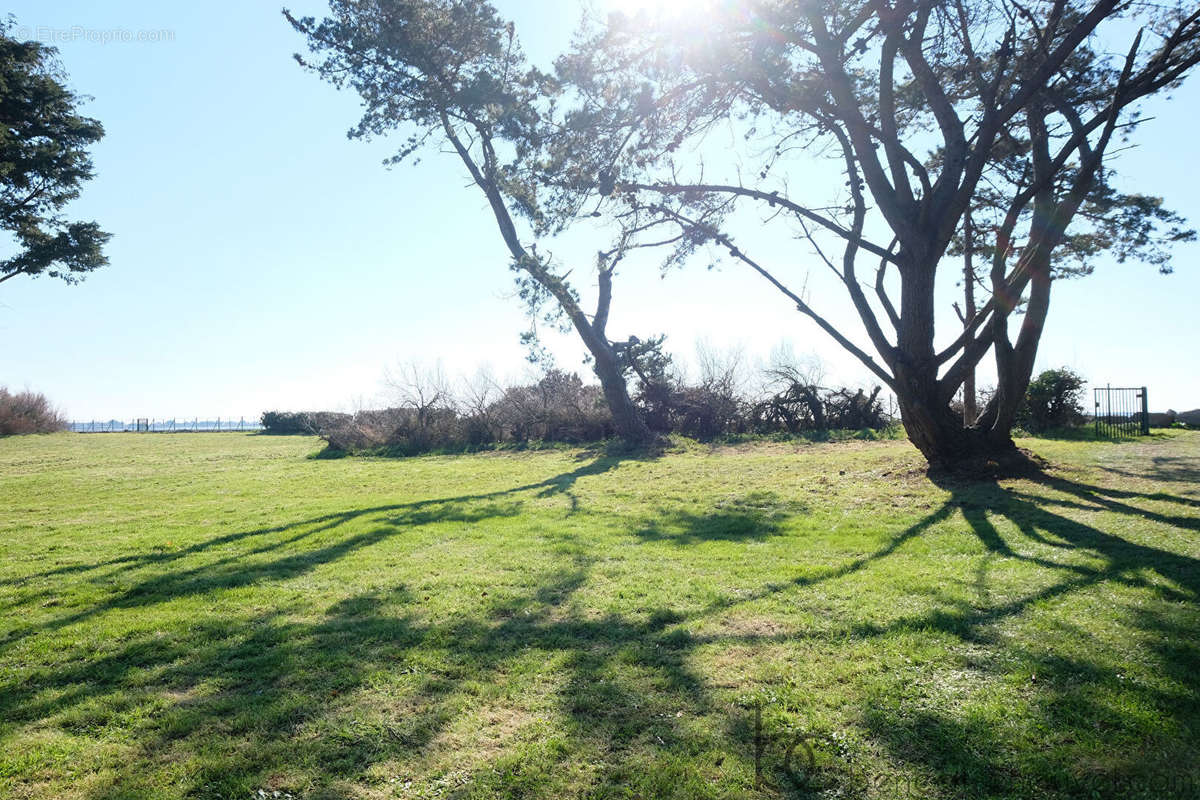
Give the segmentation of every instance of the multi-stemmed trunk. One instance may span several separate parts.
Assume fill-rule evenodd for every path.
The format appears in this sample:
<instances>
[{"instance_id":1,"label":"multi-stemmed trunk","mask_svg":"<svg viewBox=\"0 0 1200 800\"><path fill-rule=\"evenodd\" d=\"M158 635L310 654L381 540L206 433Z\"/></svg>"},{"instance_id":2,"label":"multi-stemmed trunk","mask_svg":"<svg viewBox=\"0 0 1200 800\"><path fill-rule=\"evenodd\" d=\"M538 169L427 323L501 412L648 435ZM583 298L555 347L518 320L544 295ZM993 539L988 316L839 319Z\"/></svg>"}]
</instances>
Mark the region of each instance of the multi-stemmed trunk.
<instances>
[{"instance_id":1,"label":"multi-stemmed trunk","mask_svg":"<svg viewBox=\"0 0 1200 800\"><path fill-rule=\"evenodd\" d=\"M944 388L940 385L932 368L916 370L897 370L903 376L897 396L902 422L909 439L923 453L932 468L943 469L971 468L991 461L1001 465L1012 464L1022 458L1010 435L1018 406L1028 386L1030 375L1011 372L1000 379L1004 389L997 392L972 425L963 425L963 418L950 407Z\"/></svg>"},{"instance_id":2,"label":"multi-stemmed trunk","mask_svg":"<svg viewBox=\"0 0 1200 800\"><path fill-rule=\"evenodd\" d=\"M997 426L986 427L979 424L964 426L961 418L945 402L940 402L935 393L902 392L897 396L904 427L909 439L921 452L934 469L954 469L979 465L991 461L1000 464L1008 464L1019 458L1019 453L1011 437L1011 427Z\"/></svg>"},{"instance_id":3,"label":"multi-stemmed trunk","mask_svg":"<svg viewBox=\"0 0 1200 800\"><path fill-rule=\"evenodd\" d=\"M940 377L933 336L934 270L911 265L902 272L902 303L896 348L889 355L902 423L911 442L921 451L933 469L971 468L993 462L1004 467L1023 461L1011 435L1019 406L1030 381L1034 359L1049 304L1050 282L1048 263L1030 264L1030 298L1017 343L1009 342L1007 324L1011 309L995 309L990 335L995 351L998 380L997 390L984 409L968 424L949 405L959 386L945 375ZM969 362L961 380L974 372L974 362Z\"/></svg>"}]
</instances>

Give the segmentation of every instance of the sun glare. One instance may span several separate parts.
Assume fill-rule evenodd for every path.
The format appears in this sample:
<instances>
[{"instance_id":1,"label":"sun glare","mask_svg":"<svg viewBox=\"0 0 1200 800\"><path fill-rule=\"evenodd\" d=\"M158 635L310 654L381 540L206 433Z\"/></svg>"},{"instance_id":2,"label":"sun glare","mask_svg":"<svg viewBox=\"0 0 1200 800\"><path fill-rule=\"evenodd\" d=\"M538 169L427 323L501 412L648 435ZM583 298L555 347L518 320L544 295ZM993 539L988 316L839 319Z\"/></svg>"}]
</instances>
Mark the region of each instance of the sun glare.
<instances>
[{"instance_id":1,"label":"sun glare","mask_svg":"<svg viewBox=\"0 0 1200 800\"><path fill-rule=\"evenodd\" d=\"M711 10L714 0L606 0L606 4L612 11L618 11L630 16L635 16L640 13L652 18L657 17L678 17L690 14L705 13Z\"/></svg>"}]
</instances>

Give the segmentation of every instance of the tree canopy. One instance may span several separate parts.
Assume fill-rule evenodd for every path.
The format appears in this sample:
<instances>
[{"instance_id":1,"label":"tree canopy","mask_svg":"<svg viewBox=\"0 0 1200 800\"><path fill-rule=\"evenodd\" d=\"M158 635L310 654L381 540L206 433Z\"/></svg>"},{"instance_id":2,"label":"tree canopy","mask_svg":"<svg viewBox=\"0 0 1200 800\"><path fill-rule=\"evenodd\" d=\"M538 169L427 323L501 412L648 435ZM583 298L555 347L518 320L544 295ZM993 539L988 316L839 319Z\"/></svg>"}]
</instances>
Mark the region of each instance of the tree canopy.
<instances>
[{"instance_id":1,"label":"tree canopy","mask_svg":"<svg viewBox=\"0 0 1200 800\"><path fill-rule=\"evenodd\" d=\"M332 0L327 19L287 17L306 37L316 60L299 59L332 83L359 92L365 111L352 136L374 136L405 128L410 135L393 160L403 160L431 141L450 147L487 198L531 309L550 299L586 343L619 425L644 435L624 387L635 340L612 342L606 334L615 265L634 248L666 248L666 264L683 264L699 251L715 249L758 273L894 392L910 438L934 465L1016 455L1010 432L1030 379L1055 279L1088 274L1101 254L1149 262L1166 271L1170 245L1195 236L1156 196L1125 191L1115 177L1113 156L1141 125L1138 101L1177 86L1200 59L1200 9L1177 3L980 0L734 0L658 24L647 15L616 15L583 31L547 72L526 63L513 27L485 0ZM585 312L563 269L537 243L585 216L614 223L615 243L600 250L595 265L599 298L594 314ZM800 240L805 262L834 273L862 326L855 331L831 322L829 297L813 297L782 269L756 254L757 235L768 226L780 226ZM981 298L962 311L962 328L951 337L934 337L938 280L962 275L958 257L978 261ZM966 421L950 403L989 352L1000 383L984 410ZM843 175L840 181L813 181L812 157L831 158ZM747 206L764 212L759 224L735 235L734 222Z\"/></svg>"},{"instance_id":2,"label":"tree canopy","mask_svg":"<svg viewBox=\"0 0 1200 800\"><path fill-rule=\"evenodd\" d=\"M93 176L93 165L87 149L104 135L100 122L77 113L81 98L68 89L55 63L55 49L34 41L21 42L11 36L11 22L0 30L0 228L9 233L16 252L0 260L0 283L20 275L36 276L44 274L75 284L84 274L108 264L102 248L110 237L94 222L68 221L63 208L79 195L81 185Z\"/></svg>"},{"instance_id":3,"label":"tree canopy","mask_svg":"<svg viewBox=\"0 0 1200 800\"><path fill-rule=\"evenodd\" d=\"M557 77L527 64L514 28L485 0L332 0L328 16L320 20L283 13L293 27L305 36L312 56L297 55L297 60L337 87L356 91L363 100L363 115L349 135L356 139L402 132L407 136L389 164L415 157L424 145L441 146L456 154L478 190L485 196L517 279L519 293L534 320L546 312L552 321L565 320L586 346L620 435L635 442L652 436L628 395L619 343L610 340L607 330L616 266L634 242L624 229L599 249L593 265L597 289L595 312L588 314L568 276L571 272L538 245L582 215L582 196L570 182L548 180L548 171L564 163L562 141L570 127L557 115L561 84Z\"/></svg>"},{"instance_id":4,"label":"tree canopy","mask_svg":"<svg viewBox=\"0 0 1200 800\"><path fill-rule=\"evenodd\" d=\"M1028 383L1048 311L1053 279L1089 273L1100 253L1147 261L1168 270L1167 247L1194 234L1155 196L1120 191L1114 176L1114 147L1137 133L1139 100L1177 86L1200 59L1200 9L1182 4L997 0L804 2L740 0L658 26L616 14L567 60L582 105L594 120L594 143L579 160L595 165L597 148L609 164L592 182L612 216L635 213L680 230L673 259L713 246L757 272L896 393L907 433L932 463L949 463L1015 452L1009 434ZM828 317L829 297L810 298L783 270L755 256L755 232L735 238L731 232L735 211L748 205L764 210L765 224L784 225L804 242L809 262L834 272L861 322L861 332L836 327ZM962 273L942 268L968 247L983 263L985 297L952 341L934 340L937 277ZM999 388L978 419L968 426L949 407L965 378L990 350L999 376ZM806 173L812 155L832 157L840 166L844 181L815 188ZM733 130L724 159L702 158L708 137ZM967 217L974 223L970 244L962 238Z\"/></svg>"}]
</instances>

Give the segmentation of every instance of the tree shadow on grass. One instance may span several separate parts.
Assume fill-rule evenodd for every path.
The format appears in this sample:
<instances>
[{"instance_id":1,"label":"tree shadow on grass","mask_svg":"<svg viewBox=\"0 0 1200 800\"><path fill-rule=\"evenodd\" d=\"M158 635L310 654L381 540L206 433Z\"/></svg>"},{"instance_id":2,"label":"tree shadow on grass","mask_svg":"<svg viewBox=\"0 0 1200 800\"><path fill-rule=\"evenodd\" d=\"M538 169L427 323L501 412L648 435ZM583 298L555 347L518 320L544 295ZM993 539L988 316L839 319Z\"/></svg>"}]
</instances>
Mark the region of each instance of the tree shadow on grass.
<instances>
[{"instance_id":1,"label":"tree shadow on grass","mask_svg":"<svg viewBox=\"0 0 1200 800\"><path fill-rule=\"evenodd\" d=\"M975 648L965 671L977 681L1009 681L1023 669L1036 670L1040 682L1025 694L1017 725L915 698L909 677L892 676L860 688L858 719L872 746L919 774L928 797L1086 797L1137 797L1110 787L1155 779L1196 752L1185 732L1198 726L1195 608L1200 591L1200 561L1144 541L1131 541L1064 515L1095 510L1194 532L1194 518L1161 509L1171 496L1114 490L1046 474L1029 484L945 483L947 502L867 554L740 597L692 610L662 606L637 614L603 613L580 598L598 558L586 542L559 533L552 565L529 578L529 589L450 616L430 616L413 589L402 584L346 596L317 616L276 608L240 615L209 614L183 629L131 633L95 651L82 639L64 657L32 670L0 692L0 719L11 725L133 743L133 756L111 765L89 788L92 797L160 796L165 774L181 796L246 797L260 789L337 799L389 788L389 781L417 780L417 791L444 797L552 797L572 794L713 797L752 797L752 731L693 663L700 646L772 646L805 634L693 635L686 628L719 610L787 591L798 597L869 569L930 529L960 514L983 546L976 603L939 599L921 613L833 631L828 642L887 642L913 635L956 639ZM565 474L509 490L355 510L214 539L246 548L232 557L204 542L187 549L212 561L180 570L173 553L107 561L94 567L173 569L147 577L109 600L28 629L28 635L84 622L101 614L266 582L286 582L386 539L445 520L473 523L520 514L523 494L566 496L580 477L605 473L616 465L593 462ZM1142 589L1178 608L1136 610L1130 624L1147 638L1164 675L1193 692L1125 682L1115 664L996 637L996 624L1068 595L1105 584ZM641 529L643 538L681 544L754 542L777 534L798 505L775 517L764 511L777 500L752 494L724 508L680 514L664 510ZM987 569L1007 558L1043 569L1048 580L1032 591L991 601ZM1078 765L1080 756L1108 756L1149 747L1142 762ZM847 769L832 775L838 787L854 792L865 785ZM483 710L492 706L523 711L492 726ZM803 798L814 792L777 781L778 792ZM1055 558L1055 551L1089 553L1087 561ZM694 720L732 717L734 724L704 726ZM340 535L338 527L358 519L366 528Z\"/></svg>"},{"instance_id":2,"label":"tree shadow on grass","mask_svg":"<svg viewBox=\"0 0 1200 800\"><path fill-rule=\"evenodd\" d=\"M592 556L566 534L556 534L557 566L530 577L530 590L443 618L431 617L407 586L352 595L336 603L317 621L293 608L206 614L183 627L165 617L163 631L129 631L95 649L79 636L63 642L68 651L0 691L0 733L20 725L100 741L111 734L134 746L132 755L95 778L89 796L158 797L163 774L177 774L177 793L192 797L238 797L276 789L310 797L355 797L363 784L385 780L377 771L420 762L424 773L451 781L438 796L458 796L469 783L487 796L554 796L553 783L578 771L561 760L582 750L599 770L592 780L611 789L627 777L656 795L668 788L682 796L703 796L687 789L703 779L682 772L680 753L715 744L688 734L682 721L711 711L703 683L687 668L688 637L667 628L682 617L666 606L630 616L571 608L571 598L588 579ZM291 581L367 547L438 522L474 523L521 514L524 498L569 495L577 480L615 468L619 459L604 459L536 483L500 491L360 509L219 537L176 553L155 553L107 560L93 566L97 583L121 574L134 583L106 600L10 633L0 648L11 653L23 640L91 622L111 612L148 608L196 597L229 598L226 590ZM536 669L546 661L547 707L571 747L519 735L506 753L479 741L456 754L465 719L473 720L481 698L511 706L509 673ZM77 578L88 570L55 570L39 577ZM646 769L628 775L640 759Z\"/></svg>"},{"instance_id":3,"label":"tree shadow on grass","mask_svg":"<svg viewBox=\"0 0 1200 800\"><path fill-rule=\"evenodd\" d=\"M636 531L637 536L647 542L664 541L680 546L689 546L707 542L759 542L785 533L782 523L791 518L804 515L809 511L803 503L783 499L773 492L757 491L720 503L712 511L674 511L660 508L652 518Z\"/></svg>"},{"instance_id":4,"label":"tree shadow on grass","mask_svg":"<svg viewBox=\"0 0 1200 800\"><path fill-rule=\"evenodd\" d=\"M155 797L154 780L177 763L186 767L176 789L186 797L249 797L260 789L327 798L357 797L365 782L385 789L387 776L378 769L424 772L431 792L444 777L450 789L435 795L455 798L470 789L478 796L556 796L554 782L575 769L563 759L581 754L604 769L593 779L607 786L639 759L655 762L655 752L676 754L715 744L690 735L683 723L712 709L704 683L686 667L689 638L666 628L680 616L661 608L643 618L582 614L569 608L572 596L587 580L592 561L572 544L558 566L538 576L530 592L495 604L484 615L464 614L431 621L419 612L417 597L405 587L351 596L334 604L316 621L299 620L277 610L246 618L204 617L184 631L141 633L95 653L41 671L0 698L0 716L9 725L32 723L78 736L101 738L113 730L135 743L138 756L110 769L89 796ZM558 744L516 732L509 764L486 741L470 735L481 703L538 707L553 718ZM633 778L651 788L675 785L679 797L702 796L686 789L699 778L681 774L673 757ZM547 696L509 683L510 672L540 671L533 685L545 684Z\"/></svg>"},{"instance_id":5,"label":"tree shadow on grass","mask_svg":"<svg viewBox=\"0 0 1200 800\"><path fill-rule=\"evenodd\" d=\"M1033 727L1015 728L1000 714L978 710L968 715L951 704L909 701L903 688L891 685L864 708L864 725L889 753L924 774L933 796L980 798L1007 797L1191 798L1200 790L1200 772L1180 769L1200 755L1185 731L1200 726L1197 670L1200 666L1197 605L1200 600L1200 560L1144 541L1135 541L1066 516L1062 512L1111 511L1116 519L1151 520L1191 538L1200 518L1153 511L1148 505L1171 502L1194 507L1187 499L1161 493L1139 493L1093 485L1051 474L1034 475L1031 486L941 481L950 494L947 505L957 508L986 550L978 577L980 599L975 603L960 602L881 625L859 624L855 636L878 637L931 633L955 637L984 655L968 665L968 674L990 682L1027 675L1028 686L1016 693L1022 715L1033 720ZM1142 590L1175 612L1169 616L1132 604L1130 634L1152 644L1153 662L1167 684L1129 680L1101 644L1083 656L1074 645L1093 635L1065 618L1054 623L1055 631L1043 640L1002 636L997 625L1021 617L1021 624L1035 624L1027 613L1046 615L1047 604L1102 585ZM1034 592L990 602L985 567L998 559L1024 562L1044 570L1048 580ZM1028 554L1031 545L1062 550L1064 557ZM1009 522L1026 541L1006 539L999 522Z\"/></svg>"},{"instance_id":6,"label":"tree shadow on grass","mask_svg":"<svg viewBox=\"0 0 1200 800\"><path fill-rule=\"evenodd\" d=\"M776 775L776 786L813 798L831 790L882 796L946 798L1189 798L1200 796L1199 746L1190 732L1200 727L1200 560L1171 547L1181 541L1194 541L1200 518L1173 511L1198 507L1189 498L1158 491L1138 492L1087 483L1044 472L1024 482L937 480L949 494L942 505L868 555L712 605L710 612L788 592L802 602L804 592L867 570L934 526L960 516L985 549L977 564L974 601L930 591L921 611L889 620L859 620L825 632L698 637L698 643L778 644L794 638L817 638L833 648L846 641L890 643L918 637L956 643L971 655L965 667L949 670L950 681L963 681L962 691L1028 679L1013 708L1017 719L989 707L985 696L961 706L961 695L936 696L947 676L930 664L927 689L908 675L877 679L855 714L870 740L897 763L906 765L905 782L858 773L852 761L827 770L820 781L796 784L793 775ZM1005 635L1006 625L1044 625L1054 605L1095 589L1104 597L1116 589L1137 591L1153 602L1128 601L1128 634L1147 645L1128 648L1155 665L1155 678L1134 680L1108 647L1074 648L1094 634L1059 618L1044 638ZM990 591L988 573L1006 561L1036 568L1034 589ZM1090 511L1126 532L1131 524L1160 526L1124 536L1083 521Z\"/></svg>"},{"instance_id":7,"label":"tree shadow on grass","mask_svg":"<svg viewBox=\"0 0 1200 800\"><path fill-rule=\"evenodd\" d=\"M257 570L238 569L234 564L244 562L247 556L258 556L295 547L361 518L392 514L388 521L394 526L442 521L479 522L491 516L516 516L523 505L518 496L528 493L540 499L561 495L567 498L573 511L579 504L572 490L578 479L600 475L617 468L627 457L609 456L594 459L577 468L539 481L501 490L361 508L222 535L181 548L134 553L94 563L67 565L0 581L0 586L16 586L38 580L71 575L86 576L95 583L110 583L125 573L153 566L162 566L257 539L264 543L204 566L206 577L193 587L198 591L243 584L272 577L271 570L279 569L279 579L330 561L349 551L372 544L398 532L384 528L357 536L354 540L337 542L326 548L299 554L288 560L268 563ZM131 597L155 593L166 586L194 578L189 569L135 585L126 593ZM118 598L109 605L101 605L62 620L63 626L122 604ZM26 593L8 608L14 608L47 599L49 591ZM213 565L231 565L224 579L213 574ZM31 627L24 632L10 631L9 641L37 631ZM474 505L491 501L486 507ZM274 534L289 534L282 539Z\"/></svg>"},{"instance_id":8,"label":"tree shadow on grass","mask_svg":"<svg viewBox=\"0 0 1200 800\"><path fill-rule=\"evenodd\" d=\"M1192 456L1162 456L1158 455L1151 457L1149 467L1142 471L1106 465L1101 467L1105 471L1122 477L1148 479L1159 482L1180 483L1186 484L1194 494L1200 490L1200 454Z\"/></svg>"}]
</instances>

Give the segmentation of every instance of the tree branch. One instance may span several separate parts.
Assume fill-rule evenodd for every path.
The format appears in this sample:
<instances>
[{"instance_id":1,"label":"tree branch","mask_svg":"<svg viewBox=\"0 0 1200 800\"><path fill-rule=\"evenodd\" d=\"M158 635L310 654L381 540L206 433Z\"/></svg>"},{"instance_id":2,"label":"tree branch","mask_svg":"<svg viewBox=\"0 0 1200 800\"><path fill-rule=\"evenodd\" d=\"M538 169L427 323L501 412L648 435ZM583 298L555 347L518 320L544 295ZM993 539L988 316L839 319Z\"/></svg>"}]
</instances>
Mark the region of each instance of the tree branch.
<instances>
[{"instance_id":1,"label":"tree branch","mask_svg":"<svg viewBox=\"0 0 1200 800\"><path fill-rule=\"evenodd\" d=\"M855 239L852 232L828 218L799 205L776 193L771 193L740 186L721 184L658 184L626 183L621 187L636 190L654 192L665 195L675 195L695 193L729 194L756 199L774 205L778 205L801 217L817 224L848 241ZM880 246L859 236L855 242L862 249L884 259L895 261L895 256Z\"/></svg>"},{"instance_id":2,"label":"tree branch","mask_svg":"<svg viewBox=\"0 0 1200 800\"><path fill-rule=\"evenodd\" d=\"M682 225L699 231L728 249L730 254L752 268L794 303L799 311L809 317L841 346L853 355L890 388L895 390L894 378L865 352L851 341L822 316L815 311L799 296L793 292L770 272L734 245L730 239L719 231L706 224L689 218L669 209L663 211L675 219Z\"/></svg>"}]
</instances>

